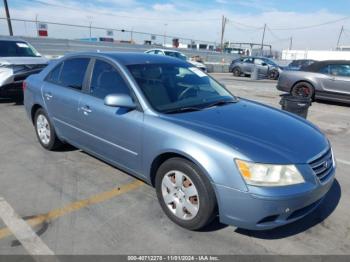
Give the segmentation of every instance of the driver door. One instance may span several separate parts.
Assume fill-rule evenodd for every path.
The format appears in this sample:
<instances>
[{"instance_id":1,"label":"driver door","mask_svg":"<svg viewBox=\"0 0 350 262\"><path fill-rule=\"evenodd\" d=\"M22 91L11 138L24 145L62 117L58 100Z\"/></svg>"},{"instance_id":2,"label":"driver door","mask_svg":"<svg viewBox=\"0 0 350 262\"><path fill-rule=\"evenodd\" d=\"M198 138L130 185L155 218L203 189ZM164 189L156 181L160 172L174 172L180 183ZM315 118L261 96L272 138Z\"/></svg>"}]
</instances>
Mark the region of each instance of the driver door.
<instances>
[{"instance_id":1,"label":"driver door","mask_svg":"<svg viewBox=\"0 0 350 262\"><path fill-rule=\"evenodd\" d=\"M132 171L139 172L141 167L142 159L141 155L142 147L141 145L144 115L140 109L130 110L125 108L105 106L104 99L108 94L125 94L133 96L133 93L122 74L114 65L107 61L96 59L93 64L90 84L88 89L81 97L78 109L80 121L80 128L85 131L85 136L84 147L107 160Z\"/></svg>"}]
</instances>

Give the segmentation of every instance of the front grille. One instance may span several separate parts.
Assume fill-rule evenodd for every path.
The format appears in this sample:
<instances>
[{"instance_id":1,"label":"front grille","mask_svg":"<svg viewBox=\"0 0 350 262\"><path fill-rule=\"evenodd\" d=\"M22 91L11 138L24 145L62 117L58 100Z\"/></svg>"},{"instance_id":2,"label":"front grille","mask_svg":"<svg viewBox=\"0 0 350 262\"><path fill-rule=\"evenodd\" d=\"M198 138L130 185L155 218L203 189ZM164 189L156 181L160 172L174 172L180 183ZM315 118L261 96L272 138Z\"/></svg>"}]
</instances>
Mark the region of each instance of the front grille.
<instances>
[{"instance_id":1,"label":"front grille","mask_svg":"<svg viewBox=\"0 0 350 262\"><path fill-rule=\"evenodd\" d=\"M329 149L329 150L316 159L311 161L309 164L315 173L315 174L319 179L322 182L326 181L331 173L333 168L333 158L331 149Z\"/></svg>"}]
</instances>

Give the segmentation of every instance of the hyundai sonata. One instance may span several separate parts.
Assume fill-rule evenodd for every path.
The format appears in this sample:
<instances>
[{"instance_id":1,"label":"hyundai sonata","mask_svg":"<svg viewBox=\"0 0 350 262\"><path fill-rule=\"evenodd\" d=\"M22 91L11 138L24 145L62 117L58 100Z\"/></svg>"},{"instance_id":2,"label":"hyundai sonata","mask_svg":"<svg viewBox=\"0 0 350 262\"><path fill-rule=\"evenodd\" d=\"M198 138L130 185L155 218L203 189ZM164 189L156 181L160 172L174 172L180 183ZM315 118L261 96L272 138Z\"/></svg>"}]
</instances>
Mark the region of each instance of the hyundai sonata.
<instances>
[{"instance_id":1,"label":"hyundai sonata","mask_svg":"<svg viewBox=\"0 0 350 262\"><path fill-rule=\"evenodd\" d=\"M100 52L69 55L51 64L39 74L30 76L24 84L24 103L29 116L34 125L39 142L45 149L54 150L63 143L69 143L147 182L155 187L161 207L170 219L183 227L194 230L202 228L218 215L221 222L243 228L260 230L274 228L302 218L318 206L334 181L335 163L330 144L325 136L312 124L296 116L258 103L234 96L215 80L188 62L165 56L131 53L104 53Z\"/></svg>"}]
</instances>

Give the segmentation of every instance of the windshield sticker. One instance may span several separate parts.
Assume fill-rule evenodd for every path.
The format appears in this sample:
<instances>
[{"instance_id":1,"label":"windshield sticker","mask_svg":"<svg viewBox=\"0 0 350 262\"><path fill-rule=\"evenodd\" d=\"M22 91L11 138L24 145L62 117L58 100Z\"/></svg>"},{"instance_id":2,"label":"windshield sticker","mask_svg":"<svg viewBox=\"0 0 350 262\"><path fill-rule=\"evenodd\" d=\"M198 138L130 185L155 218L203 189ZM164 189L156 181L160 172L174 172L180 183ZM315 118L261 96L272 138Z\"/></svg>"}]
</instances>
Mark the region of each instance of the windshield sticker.
<instances>
[{"instance_id":1,"label":"windshield sticker","mask_svg":"<svg viewBox=\"0 0 350 262\"><path fill-rule=\"evenodd\" d=\"M29 46L27 44L23 43L16 43L18 47L23 48L29 48Z\"/></svg>"},{"instance_id":2,"label":"windshield sticker","mask_svg":"<svg viewBox=\"0 0 350 262\"><path fill-rule=\"evenodd\" d=\"M199 69L195 67L192 67L188 69L197 75L197 76L201 77L205 77L207 76L204 72Z\"/></svg>"}]
</instances>

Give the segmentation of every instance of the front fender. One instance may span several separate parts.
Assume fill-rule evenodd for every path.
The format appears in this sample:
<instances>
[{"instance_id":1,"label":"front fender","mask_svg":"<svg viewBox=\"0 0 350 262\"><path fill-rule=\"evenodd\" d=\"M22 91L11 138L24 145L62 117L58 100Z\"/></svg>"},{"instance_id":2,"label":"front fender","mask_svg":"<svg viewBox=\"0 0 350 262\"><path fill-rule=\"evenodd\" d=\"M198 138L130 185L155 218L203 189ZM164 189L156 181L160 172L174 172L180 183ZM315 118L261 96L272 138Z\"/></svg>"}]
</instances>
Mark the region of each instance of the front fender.
<instances>
[{"instance_id":1,"label":"front fender","mask_svg":"<svg viewBox=\"0 0 350 262\"><path fill-rule=\"evenodd\" d=\"M247 191L247 187L235 165L234 158L242 158L242 156L229 147L186 128L167 122L156 116L147 116L145 119L144 142L143 146L144 150L143 167L143 172L151 181L151 167L154 160L159 156L166 153L171 153L180 155L190 160L198 166L208 178L211 183L217 184L243 191ZM172 132L166 131L171 129Z\"/></svg>"}]
</instances>

